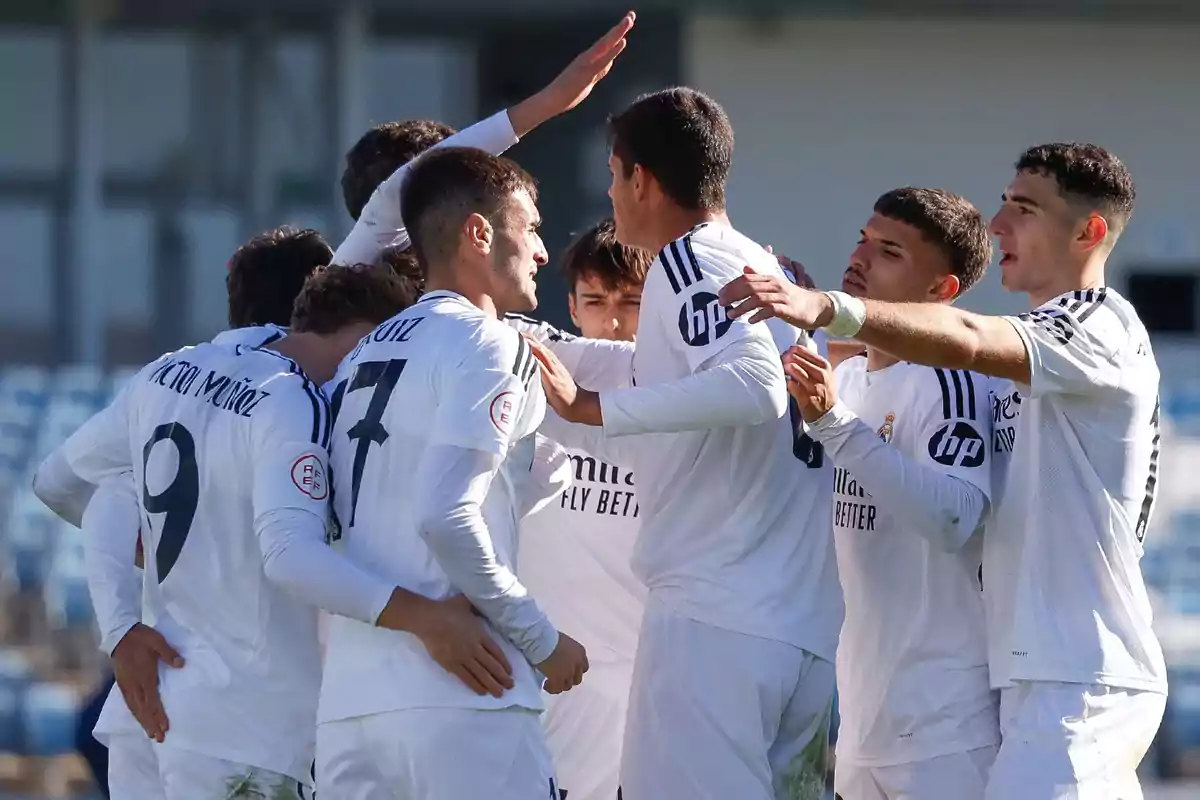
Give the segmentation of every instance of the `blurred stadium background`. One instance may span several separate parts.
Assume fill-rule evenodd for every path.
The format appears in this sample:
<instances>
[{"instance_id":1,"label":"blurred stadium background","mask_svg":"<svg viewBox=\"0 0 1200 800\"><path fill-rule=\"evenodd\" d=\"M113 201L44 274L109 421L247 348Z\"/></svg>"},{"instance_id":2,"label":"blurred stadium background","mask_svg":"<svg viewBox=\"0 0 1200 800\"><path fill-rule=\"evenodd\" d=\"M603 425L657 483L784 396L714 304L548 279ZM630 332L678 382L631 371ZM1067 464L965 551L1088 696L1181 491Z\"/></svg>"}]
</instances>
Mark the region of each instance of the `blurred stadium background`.
<instances>
[{"instance_id":1,"label":"blurred stadium background","mask_svg":"<svg viewBox=\"0 0 1200 800\"><path fill-rule=\"evenodd\" d=\"M461 127L534 91L628 7L590 0L2 0L0 9L0 248L0 464L0 570L4 599L0 643L0 797L91 796L86 775L70 752L77 705L102 679L77 532L60 524L29 492L29 477L43 456L108 399L130 370L164 351L213 335L224 324L224 264L250 233L284 222L319 228L335 244L350 227L337 186L342 154L369 125L398 118L432 117ZM1200 4L1183 0L903 0L739 0L644 0L628 51L583 107L533 133L511 153L538 177L552 257L574 231L609 213L603 117L642 91L680 82L698 86L726 105L738 135L729 211L741 230L804 262L820 285L834 285L875 196L900 184L940 185L965 194L990 215L1020 150L1042 140L1089 139L1111 148L1130 165L1140 191L1137 212L1113 259L1110 283L1131 297L1155 336L1168 423L1161 499L1143 563L1158 606L1157 623L1172 665L1172 697L1158 745L1145 766L1148 777L1200 776L1200 484L1189 471L1200 468L1200 291L1199 158ZM1021 308L992 275L964 304L991 313ZM543 282L543 314L565 323L564 284L548 269Z\"/></svg>"}]
</instances>

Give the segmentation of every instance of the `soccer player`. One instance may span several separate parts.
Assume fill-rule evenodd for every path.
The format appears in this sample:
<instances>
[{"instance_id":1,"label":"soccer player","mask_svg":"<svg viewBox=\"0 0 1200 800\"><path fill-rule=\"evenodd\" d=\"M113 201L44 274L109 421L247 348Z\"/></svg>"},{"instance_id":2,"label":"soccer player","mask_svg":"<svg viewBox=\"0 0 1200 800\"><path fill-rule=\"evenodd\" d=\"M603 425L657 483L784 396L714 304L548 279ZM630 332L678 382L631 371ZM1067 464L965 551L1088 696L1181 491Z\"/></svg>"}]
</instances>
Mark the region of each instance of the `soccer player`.
<instances>
[{"instance_id":1,"label":"soccer player","mask_svg":"<svg viewBox=\"0 0 1200 800\"><path fill-rule=\"evenodd\" d=\"M586 681L573 691L548 697L544 723L560 786L571 800L613 800L617 797L622 736L646 588L633 576L629 563L641 521L632 471L612 459L607 452L568 448L575 479L560 500L521 521L519 575L558 627L571 630L587 650L590 667ZM577 237L562 256L562 265L570 290L568 300L572 321L587 339L632 341L636 337L642 286L654 254L618 243L613 222L606 219Z\"/></svg>"},{"instance_id":2,"label":"soccer player","mask_svg":"<svg viewBox=\"0 0 1200 800\"><path fill-rule=\"evenodd\" d=\"M123 580L137 520L96 531L88 546L102 550L115 575L89 574L102 629L113 632L118 617L127 624L105 642L119 664L124 640L140 636L142 618L173 643L185 661L163 675L162 695L171 720L170 733L148 750L144 733L98 726L110 749L110 777L114 796L177 799L237 794L238 787L274 797L294 797L311 772L320 671L314 605L373 624L421 635L434 655L444 655L446 625L467 626L481 659L504 661L464 602L437 603L405 591L357 567L325 546L328 495L326 443L331 416L313 381L326 379L358 340L405 303L400 283L384 269L324 269L310 278L296 304L291 333L269 349L204 344L165 355L142 370L112 404L71 438L66 454L78 476L100 487L84 514L84 527L112 490L136 489L147 554L142 608L108 591Z\"/></svg>"},{"instance_id":3,"label":"soccer player","mask_svg":"<svg viewBox=\"0 0 1200 800\"><path fill-rule=\"evenodd\" d=\"M1001 692L1001 747L988 781L987 800L1142 796L1135 772L1161 721L1167 687L1163 654L1151 626L1151 608L1138 562L1156 495L1159 452L1159 374L1147 332L1131 304L1105 283L1105 263L1133 210L1135 191L1129 172L1113 154L1093 144L1059 143L1034 146L1022 154L989 230L997 238L1004 286L1028 295L1033 311L1017 316L989 317L934 303L892 303L807 291L750 273L728 287L722 299L739 319L776 316L805 328L823 326L909 361L949 369L967 369L1014 381L1021 393L1008 481L984 540L983 572L991 681Z\"/></svg>"},{"instance_id":4,"label":"soccer player","mask_svg":"<svg viewBox=\"0 0 1200 800\"><path fill-rule=\"evenodd\" d=\"M611 70L614 61L627 45L625 37L635 24L636 15L631 11L541 90L525 100L458 133L447 125L427 120L388 123L369 130L348 153L341 183L348 213L356 220L353 228L334 254L332 264L374 263L383 251L392 247L404 250L410 242L400 204L402 184L414 158L429 148L443 146L476 147L499 156L540 124L576 107Z\"/></svg>"},{"instance_id":5,"label":"soccer player","mask_svg":"<svg viewBox=\"0 0 1200 800\"><path fill-rule=\"evenodd\" d=\"M849 358L833 370L823 358L798 347L784 356L790 391L810 429L835 465L834 533L846 611L836 656L840 720L835 781L838 796L855 800L983 800L987 774L999 743L998 698L989 685L984 614L980 583L982 528L991 493L992 404L988 400L989 379L967 371L935 369L901 361L876 347L868 347L865 358ZM984 275L992 253L984 219L966 199L941 190L907 188L890 191L878 199L843 277L842 290L853 296L896 302L952 303Z\"/></svg>"},{"instance_id":6,"label":"soccer player","mask_svg":"<svg viewBox=\"0 0 1200 800\"><path fill-rule=\"evenodd\" d=\"M716 295L748 262L786 281L777 259L731 227L725 212L725 186L734 145L731 125L717 102L694 90L678 87L643 96L610 120L613 210L619 242L659 253L646 279L633 364L634 386L595 393L579 387L549 350L537 345L550 405L566 420L601 427L606 437L637 437L621 444L637 477L642 528L633 553L632 571L648 587L622 753L621 785L627 797L688 800L817 796L824 784L824 759L834 681L834 656L843 610L831 532L832 470L819 445L803 432L803 422L790 413L780 352L810 339L783 324L755 325L727 319Z\"/></svg>"},{"instance_id":7,"label":"soccer player","mask_svg":"<svg viewBox=\"0 0 1200 800\"><path fill-rule=\"evenodd\" d=\"M227 265L228 330L217 335L212 341L218 344L260 346L282 339L290 322L294 302L308 278L317 268L329 264L334 251L315 229L300 229L285 225L255 235L237 249Z\"/></svg>"},{"instance_id":8,"label":"soccer player","mask_svg":"<svg viewBox=\"0 0 1200 800\"><path fill-rule=\"evenodd\" d=\"M334 504L343 550L351 559L428 598L443 599L461 591L500 633L515 684L499 697L480 697L446 674L412 635L381 631L353 618L333 618L318 716L317 791L333 797L406 797L412 800L523 799L556 796L553 768L540 722L542 672L551 693L578 685L588 664L583 647L555 628L515 576L517 499L512 486L534 461L535 432L544 414L544 397L536 380L537 364L522 336L498 320L505 313L536 307L535 273L548 260L537 229L540 222L533 179L515 164L475 149L446 147L416 161L402 186L401 209L427 277L422 301L377 328L339 369L335 394L332 457Z\"/></svg>"}]
</instances>

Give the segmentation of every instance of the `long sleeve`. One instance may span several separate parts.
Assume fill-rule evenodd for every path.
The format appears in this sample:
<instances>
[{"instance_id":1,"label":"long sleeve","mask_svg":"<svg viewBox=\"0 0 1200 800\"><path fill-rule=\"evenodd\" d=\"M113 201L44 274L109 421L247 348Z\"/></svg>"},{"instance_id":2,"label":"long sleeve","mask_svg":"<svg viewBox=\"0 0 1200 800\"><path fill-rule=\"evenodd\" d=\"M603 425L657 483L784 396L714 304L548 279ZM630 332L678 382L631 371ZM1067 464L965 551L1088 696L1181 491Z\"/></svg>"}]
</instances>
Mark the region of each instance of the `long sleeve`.
<instances>
[{"instance_id":1,"label":"long sleeve","mask_svg":"<svg viewBox=\"0 0 1200 800\"><path fill-rule=\"evenodd\" d=\"M511 570L498 560L482 511L482 505L502 460L501 455L449 445L432 445L425 453L418 496L423 499L418 515L420 532L450 582L460 591L535 665L550 657L558 643L558 632Z\"/></svg>"},{"instance_id":2,"label":"long sleeve","mask_svg":"<svg viewBox=\"0 0 1200 800\"><path fill-rule=\"evenodd\" d=\"M79 477L72 468L61 445L49 455L38 468L33 479L33 492L48 508L65 521L76 527L81 527L84 512L96 489L95 485Z\"/></svg>"},{"instance_id":3,"label":"long sleeve","mask_svg":"<svg viewBox=\"0 0 1200 800\"><path fill-rule=\"evenodd\" d=\"M955 551L964 545L983 521L989 505L987 495L972 483L910 458L899 449L882 440L872 429L845 406L840 403L808 427L808 432L822 443L827 453L838 466L850 471L863 487L889 512L943 550Z\"/></svg>"},{"instance_id":4,"label":"long sleeve","mask_svg":"<svg viewBox=\"0 0 1200 800\"><path fill-rule=\"evenodd\" d=\"M670 382L600 392L604 433L610 436L650 433L664 433L732 426L749 426L762 424L781 418L787 411L787 391L778 353L765 340L746 337L727 346L692 375Z\"/></svg>"},{"instance_id":5,"label":"long sleeve","mask_svg":"<svg viewBox=\"0 0 1200 800\"><path fill-rule=\"evenodd\" d=\"M141 620L141 606L142 572L133 565L139 535L140 515L133 474L127 474L107 479L98 486L80 519L84 537L84 554L88 586L100 632L100 648L109 656L128 631Z\"/></svg>"},{"instance_id":6,"label":"long sleeve","mask_svg":"<svg viewBox=\"0 0 1200 800\"><path fill-rule=\"evenodd\" d=\"M594 391L630 386L633 382L633 358L636 346L633 342L582 338L563 331L545 322L520 314L507 314L503 321L512 328L535 339L548 347L569 371L581 387Z\"/></svg>"},{"instance_id":7,"label":"long sleeve","mask_svg":"<svg viewBox=\"0 0 1200 800\"><path fill-rule=\"evenodd\" d=\"M359 263L374 263L382 252L390 247L406 248L411 244L400 210L400 193L405 178L413 162L409 162L398 169L375 190L350 232L334 254L331 263L347 265ZM434 147L454 146L478 148L498 156L519 141L506 110L497 113L445 139Z\"/></svg>"},{"instance_id":8,"label":"long sleeve","mask_svg":"<svg viewBox=\"0 0 1200 800\"><path fill-rule=\"evenodd\" d=\"M322 610L374 625L396 588L391 584L365 571L325 544L326 520L311 511L295 508L281 508L266 512L255 519L255 528L263 558L263 568L268 579L293 595Z\"/></svg>"},{"instance_id":9,"label":"long sleeve","mask_svg":"<svg viewBox=\"0 0 1200 800\"><path fill-rule=\"evenodd\" d=\"M535 435L533 459L529 470L518 470L520 474L512 476L517 505L517 515L519 519L535 513L559 496L571 483L571 461L566 451L553 440L539 433Z\"/></svg>"}]
</instances>

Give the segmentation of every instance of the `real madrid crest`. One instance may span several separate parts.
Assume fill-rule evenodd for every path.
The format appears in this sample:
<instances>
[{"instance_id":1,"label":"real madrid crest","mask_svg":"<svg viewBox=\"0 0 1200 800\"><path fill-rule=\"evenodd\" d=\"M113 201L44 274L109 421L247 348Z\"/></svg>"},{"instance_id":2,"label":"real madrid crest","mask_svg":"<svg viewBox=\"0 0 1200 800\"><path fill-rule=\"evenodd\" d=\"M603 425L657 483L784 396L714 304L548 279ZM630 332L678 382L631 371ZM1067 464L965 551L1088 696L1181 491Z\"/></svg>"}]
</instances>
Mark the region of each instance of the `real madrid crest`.
<instances>
[{"instance_id":1,"label":"real madrid crest","mask_svg":"<svg viewBox=\"0 0 1200 800\"><path fill-rule=\"evenodd\" d=\"M895 413L888 413L885 418L883 425L878 429L877 434L885 443L890 442L893 434L893 428L895 417Z\"/></svg>"}]
</instances>

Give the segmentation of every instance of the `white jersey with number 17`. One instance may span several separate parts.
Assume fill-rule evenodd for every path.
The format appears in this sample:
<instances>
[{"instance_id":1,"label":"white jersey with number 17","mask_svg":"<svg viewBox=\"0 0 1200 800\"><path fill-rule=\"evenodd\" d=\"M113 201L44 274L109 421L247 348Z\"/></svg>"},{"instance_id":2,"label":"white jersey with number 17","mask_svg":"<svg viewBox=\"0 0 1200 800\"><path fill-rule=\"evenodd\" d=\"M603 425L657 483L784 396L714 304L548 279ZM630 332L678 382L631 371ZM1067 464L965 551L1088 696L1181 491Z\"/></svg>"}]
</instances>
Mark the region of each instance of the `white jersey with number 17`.
<instances>
[{"instance_id":1,"label":"white jersey with number 17","mask_svg":"<svg viewBox=\"0 0 1200 800\"><path fill-rule=\"evenodd\" d=\"M294 362L270 351L204 343L168 354L142 369L109 407L91 419L64 446L75 474L94 484L131 469L140 499L145 560L142 618L180 651L187 663L182 669L161 671L161 690L174 747L307 780L314 754L316 706L320 675L315 609L269 581L264 570L264 553L256 534L256 520L278 511L306 510L324 519L327 513L326 444L330 421L327 403Z\"/></svg>"},{"instance_id":2,"label":"white jersey with number 17","mask_svg":"<svg viewBox=\"0 0 1200 800\"><path fill-rule=\"evenodd\" d=\"M332 402L335 419L331 441L331 468L339 549L353 561L404 588L432 599L443 599L458 593L422 535L420 494L426 452L443 445L504 458L482 504L482 513L497 563L512 571L517 559L517 479L509 470L531 470L534 453L534 435L546 409L533 351L517 332L450 291L434 291L366 336L340 367ZM541 681L522 653L506 637L494 635L513 667L515 686L499 698L477 695L432 660L421 641L411 634L385 630L337 616L330 624L319 715L322 722L418 707L509 708L542 709Z\"/></svg>"}]
</instances>

